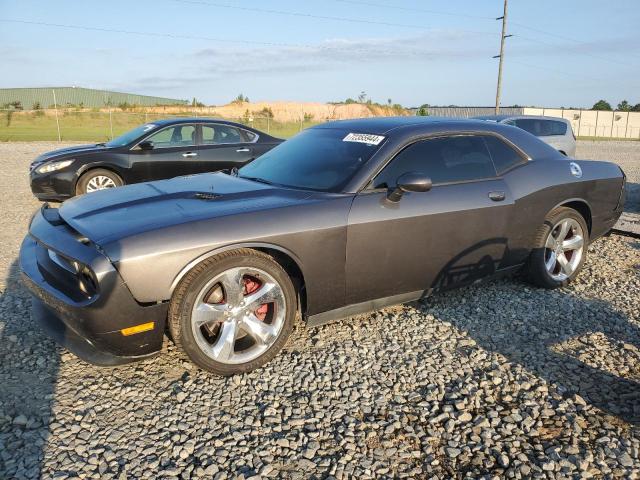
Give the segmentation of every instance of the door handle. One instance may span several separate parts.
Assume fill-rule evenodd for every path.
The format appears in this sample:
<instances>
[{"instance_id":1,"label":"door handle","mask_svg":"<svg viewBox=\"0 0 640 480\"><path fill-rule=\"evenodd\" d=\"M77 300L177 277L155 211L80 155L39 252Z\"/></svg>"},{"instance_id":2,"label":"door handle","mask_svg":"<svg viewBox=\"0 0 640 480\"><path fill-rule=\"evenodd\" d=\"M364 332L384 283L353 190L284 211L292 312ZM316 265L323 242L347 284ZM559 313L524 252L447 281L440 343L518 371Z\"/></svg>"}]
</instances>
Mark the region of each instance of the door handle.
<instances>
[{"instance_id":1,"label":"door handle","mask_svg":"<svg viewBox=\"0 0 640 480\"><path fill-rule=\"evenodd\" d=\"M248 148L244 147L245 148L240 148L235 151L237 152L248 152L252 151Z\"/></svg>"},{"instance_id":2,"label":"door handle","mask_svg":"<svg viewBox=\"0 0 640 480\"><path fill-rule=\"evenodd\" d=\"M501 201L505 200L506 197L505 192L501 191L493 191L488 193L489 198L493 201Z\"/></svg>"},{"instance_id":3,"label":"door handle","mask_svg":"<svg viewBox=\"0 0 640 480\"><path fill-rule=\"evenodd\" d=\"M198 155L196 152L187 152L182 154L182 156L186 158L190 157L194 157Z\"/></svg>"}]
</instances>

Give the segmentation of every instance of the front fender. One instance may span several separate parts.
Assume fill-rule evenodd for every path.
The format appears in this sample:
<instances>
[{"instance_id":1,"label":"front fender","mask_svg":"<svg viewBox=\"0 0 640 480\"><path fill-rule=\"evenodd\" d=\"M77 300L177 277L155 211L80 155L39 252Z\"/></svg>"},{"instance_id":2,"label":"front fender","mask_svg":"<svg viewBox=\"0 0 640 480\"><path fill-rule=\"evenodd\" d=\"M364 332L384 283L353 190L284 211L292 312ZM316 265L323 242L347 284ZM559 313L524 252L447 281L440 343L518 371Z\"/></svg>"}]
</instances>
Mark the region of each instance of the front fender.
<instances>
[{"instance_id":1,"label":"front fender","mask_svg":"<svg viewBox=\"0 0 640 480\"><path fill-rule=\"evenodd\" d=\"M244 248L265 249L276 250L292 259L304 276L305 271L302 262L293 252L286 248L277 244L260 242L246 242L242 243L231 244L216 248L199 256L183 267L175 277L171 284L170 291L171 295L184 276L194 267L201 262L216 255L229 251Z\"/></svg>"}]
</instances>

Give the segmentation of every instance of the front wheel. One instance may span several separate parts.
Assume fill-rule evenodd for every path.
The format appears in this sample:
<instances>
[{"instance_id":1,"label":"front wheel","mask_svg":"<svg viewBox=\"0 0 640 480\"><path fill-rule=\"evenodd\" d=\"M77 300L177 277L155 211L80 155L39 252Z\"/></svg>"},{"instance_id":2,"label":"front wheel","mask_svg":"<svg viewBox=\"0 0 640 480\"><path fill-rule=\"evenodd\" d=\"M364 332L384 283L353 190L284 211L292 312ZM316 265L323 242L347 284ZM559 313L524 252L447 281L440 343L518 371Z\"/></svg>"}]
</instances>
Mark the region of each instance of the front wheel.
<instances>
[{"instance_id":1,"label":"front wheel","mask_svg":"<svg viewBox=\"0 0 640 480\"><path fill-rule=\"evenodd\" d=\"M565 286L575 278L581 269L586 258L589 239L588 228L584 218L575 210L565 207L559 207L548 214L536 235L534 248L529 259L528 270L528 278L533 284L546 288L556 288Z\"/></svg>"},{"instance_id":2,"label":"front wheel","mask_svg":"<svg viewBox=\"0 0 640 480\"><path fill-rule=\"evenodd\" d=\"M190 359L200 367L216 374L226 376L251 371L271 360L284 346L293 328L297 307L294 287L286 272L270 256L251 249L241 249L221 254L205 260L192 269L179 284L172 298L169 313L169 329L174 343L185 352Z\"/></svg>"},{"instance_id":3,"label":"front wheel","mask_svg":"<svg viewBox=\"0 0 640 480\"><path fill-rule=\"evenodd\" d=\"M96 191L122 186L124 183L120 176L109 170L105 169L93 169L83 174L81 178L78 181L76 187L76 195L79 195Z\"/></svg>"}]
</instances>

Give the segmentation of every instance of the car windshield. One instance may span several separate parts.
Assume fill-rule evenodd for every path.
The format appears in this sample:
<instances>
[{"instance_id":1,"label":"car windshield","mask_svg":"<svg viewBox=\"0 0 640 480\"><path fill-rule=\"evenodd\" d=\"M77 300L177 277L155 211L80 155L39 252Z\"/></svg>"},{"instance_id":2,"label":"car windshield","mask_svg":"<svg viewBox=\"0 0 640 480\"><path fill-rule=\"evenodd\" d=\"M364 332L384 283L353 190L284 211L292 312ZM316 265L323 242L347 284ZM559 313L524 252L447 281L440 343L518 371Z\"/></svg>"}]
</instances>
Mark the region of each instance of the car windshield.
<instances>
[{"instance_id":1,"label":"car windshield","mask_svg":"<svg viewBox=\"0 0 640 480\"><path fill-rule=\"evenodd\" d=\"M248 178L263 182L289 187L322 191L338 192L370 158L377 150L384 140L384 136L353 133L340 129L317 128L305 130L240 169L238 173L240 177Z\"/></svg>"},{"instance_id":2,"label":"car windshield","mask_svg":"<svg viewBox=\"0 0 640 480\"><path fill-rule=\"evenodd\" d=\"M106 146L111 147L121 147L129 144L137 139L144 134L156 128L157 125L148 123L135 128L121 135L106 143Z\"/></svg>"}]
</instances>

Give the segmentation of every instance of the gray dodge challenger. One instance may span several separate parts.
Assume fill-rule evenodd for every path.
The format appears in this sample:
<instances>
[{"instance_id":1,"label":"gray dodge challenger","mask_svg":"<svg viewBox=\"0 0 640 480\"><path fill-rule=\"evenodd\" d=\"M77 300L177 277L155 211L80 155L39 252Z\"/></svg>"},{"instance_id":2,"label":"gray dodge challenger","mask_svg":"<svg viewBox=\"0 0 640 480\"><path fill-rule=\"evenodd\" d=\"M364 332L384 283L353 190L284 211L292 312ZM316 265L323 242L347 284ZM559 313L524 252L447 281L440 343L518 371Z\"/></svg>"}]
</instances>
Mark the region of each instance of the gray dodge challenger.
<instances>
[{"instance_id":1,"label":"gray dodge challenger","mask_svg":"<svg viewBox=\"0 0 640 480\"><path fill-rule=\"evenodd\" d=\"M174 178L82 195L54 208L45 205L33 217L19 256L23 277L34 296L33 314L56 340L83 359L99 365L116 365L152 356L161 350L165 333L197 366L223 376L250 371L271 360L283 348L297 318L311 326L409 301L499 275L522 271L532 284L546 288L563 287L577 275L585 261L589 243L608 232L621 214L625 195L625 175L615 163L571 160L530 134L516 127L479 121L403 117L335 121L306 130L238 170Z\"/></svg>"}]
</instances>

